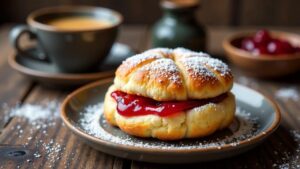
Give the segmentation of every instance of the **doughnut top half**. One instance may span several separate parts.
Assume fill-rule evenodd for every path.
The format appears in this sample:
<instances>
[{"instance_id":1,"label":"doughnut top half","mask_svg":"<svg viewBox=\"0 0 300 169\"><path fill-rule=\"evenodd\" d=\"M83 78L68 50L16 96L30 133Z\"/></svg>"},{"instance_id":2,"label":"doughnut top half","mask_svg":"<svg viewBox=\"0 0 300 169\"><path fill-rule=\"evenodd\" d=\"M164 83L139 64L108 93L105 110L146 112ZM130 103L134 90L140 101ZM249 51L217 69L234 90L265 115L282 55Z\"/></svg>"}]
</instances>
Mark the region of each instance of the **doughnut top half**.
<instances>
[{"instance_id":1,"label":"doughnut top half","mask_svg":"<svg viewBox=\"0 0 300 169\"><path fill-rule=\"evenodd\" d=\"M210 57L208 54L200 52L195 52L182 48L171 49L165 48L155 48L133 56L125 60L118 68L116 72L114 82L116 89L131 94L147 97L159 101L183 100L194 99L202 99L215 97L229 91L233 85L233 76L228 66L220 60Z\"/></svg>"}]
</instances>

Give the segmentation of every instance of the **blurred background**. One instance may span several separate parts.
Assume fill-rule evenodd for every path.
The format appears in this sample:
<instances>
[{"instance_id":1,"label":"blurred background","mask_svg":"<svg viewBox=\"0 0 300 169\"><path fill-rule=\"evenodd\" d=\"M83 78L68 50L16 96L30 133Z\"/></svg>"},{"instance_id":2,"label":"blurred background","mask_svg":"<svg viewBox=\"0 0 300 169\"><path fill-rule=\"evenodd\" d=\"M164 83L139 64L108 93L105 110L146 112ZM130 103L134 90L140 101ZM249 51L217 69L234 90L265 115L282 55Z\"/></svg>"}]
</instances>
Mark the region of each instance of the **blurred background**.
<instances>
[{"instance_id":1,"label":"blurred background","mask_svg":"<svg viewBox=\"0 0 300 169\"><path fill-rule=\"evenodd\" d=\"M273 26L300 26L300 16L298 13L300 4L300 0L223 0L201 0L201 7L197 11L197 19L203 24L207 26L266 26L264 25ZM45 7L63 5L89 5L106 7L117 10L124 15L125 20L125 24L152 24L159 19L162 14L162 12L159 6L159 0L28 0L24 1L18 0L2 0L0 3L0 24L10 22L25 22L25 19L29 13L37 9Z\"/></svg>"}]
</instances>

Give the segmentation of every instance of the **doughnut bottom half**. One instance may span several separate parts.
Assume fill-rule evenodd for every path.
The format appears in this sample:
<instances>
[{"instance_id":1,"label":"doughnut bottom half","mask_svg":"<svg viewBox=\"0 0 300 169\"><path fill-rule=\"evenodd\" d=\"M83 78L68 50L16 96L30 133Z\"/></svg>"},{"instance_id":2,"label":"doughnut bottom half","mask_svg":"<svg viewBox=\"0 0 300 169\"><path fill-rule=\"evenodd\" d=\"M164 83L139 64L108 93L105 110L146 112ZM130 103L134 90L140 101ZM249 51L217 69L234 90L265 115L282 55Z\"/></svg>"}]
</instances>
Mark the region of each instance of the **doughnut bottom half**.
<instances>
[{"instance_id":1,"label":"doughnut bottom half","mask_svg":"<svg viewBox=\"0 0 300 169\"><path fill-rule=\"evenodd\" d=\"M104 105L104 116L108 123L115 126L119 127L123 131L131 135L139 137L151 137L156 138L162 140L177 140L185 138L194 138L207 136L215 132L215 131L223 129L229 126L234 119L236 106L235 103L235 98L233 94L229 92L227 97L219 103L211 103L182 112L179 112L172 115L166 117L162 117L155 115L144 115L140 116L130 117L123 116L118 113L116 109L117 104L115 100L110 96L111 92L116 90L112 84L107 92L105 96Z\"/></svg>"}]
</instances>

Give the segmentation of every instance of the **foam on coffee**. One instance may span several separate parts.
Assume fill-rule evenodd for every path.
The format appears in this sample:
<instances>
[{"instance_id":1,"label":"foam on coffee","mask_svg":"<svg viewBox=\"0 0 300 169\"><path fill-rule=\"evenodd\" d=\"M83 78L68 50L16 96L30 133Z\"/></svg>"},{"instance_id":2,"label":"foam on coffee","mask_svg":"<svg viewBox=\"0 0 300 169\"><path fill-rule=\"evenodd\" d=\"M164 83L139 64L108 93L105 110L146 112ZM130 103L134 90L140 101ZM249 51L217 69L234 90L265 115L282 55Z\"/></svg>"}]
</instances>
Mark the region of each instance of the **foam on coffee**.
<instances>
[{"instance_id":1,"label":"foam on coffee","mask_svg":"<svg viewBox=\"0 0 300 169\"><path fill-rule=\"evenodd\" d=\"M88 29L103 28L108 27L112 24L110 22L103 20L91 17L85 16L68 16L66 17L61 17L52 19L47 21L46 24L57 28L59 29L70 30L83 30Z\"/></svg>"}]
</instances>

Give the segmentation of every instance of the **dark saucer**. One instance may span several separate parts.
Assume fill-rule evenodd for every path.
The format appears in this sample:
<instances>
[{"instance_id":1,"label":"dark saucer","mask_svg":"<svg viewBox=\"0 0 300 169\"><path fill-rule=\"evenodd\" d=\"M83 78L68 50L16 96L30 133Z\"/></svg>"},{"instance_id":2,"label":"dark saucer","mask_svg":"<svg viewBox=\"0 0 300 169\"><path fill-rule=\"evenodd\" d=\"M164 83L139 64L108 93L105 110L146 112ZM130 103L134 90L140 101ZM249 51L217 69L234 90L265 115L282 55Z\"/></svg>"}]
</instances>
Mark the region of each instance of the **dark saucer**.
<instances>
[{"instance_id":1,"label":"dark saucer","mask_svg":"<svg viewBox=\"0 0 300 169\"><path fill-rule=\"evenodd\" d=\"M120 65L122 61L128 57L129 57L136 53L128 46L124 44L119 43L115 43L112 48L110 53L106 60L101 64L99 66L96 71L85 73L66 73L60 72L58 68L55 65L29 58L20 54L9 56L8 60L11 67L20 73L28 77L33 80L38 82L44 85L52 87L73 87L81 85L97 80L113 76L116 68ZM27 49L27 53L28 52L39 57L40 53L36 48L30 48L32 49Z\"/></svg>"}]
</instances>

